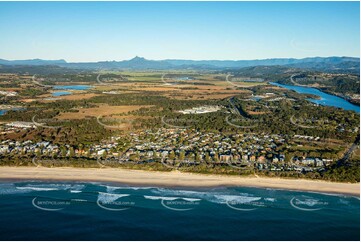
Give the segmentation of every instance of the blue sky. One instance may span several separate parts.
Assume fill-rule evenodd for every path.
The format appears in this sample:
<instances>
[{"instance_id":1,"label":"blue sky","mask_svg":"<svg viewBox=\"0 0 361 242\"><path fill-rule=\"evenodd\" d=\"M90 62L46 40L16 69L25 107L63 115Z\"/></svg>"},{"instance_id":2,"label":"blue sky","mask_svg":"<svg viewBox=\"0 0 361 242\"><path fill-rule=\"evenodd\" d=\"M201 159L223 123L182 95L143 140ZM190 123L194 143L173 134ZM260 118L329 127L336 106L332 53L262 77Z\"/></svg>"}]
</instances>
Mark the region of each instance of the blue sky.
<instances>
[{"instance_id":1,"label":"blue sky","mask_svg":"<svg viewBox=\"0 0 361 242\"><path fill-rule=\"evenodd\" d=\"M359 56L360 48L360 9L359 2L0 2L0 59L64 59L68 61L127 60L137 55L150 59L211 59L232 59L236 60L290 57L299 58L311 56Z\"/></svg>"}]
</instances>

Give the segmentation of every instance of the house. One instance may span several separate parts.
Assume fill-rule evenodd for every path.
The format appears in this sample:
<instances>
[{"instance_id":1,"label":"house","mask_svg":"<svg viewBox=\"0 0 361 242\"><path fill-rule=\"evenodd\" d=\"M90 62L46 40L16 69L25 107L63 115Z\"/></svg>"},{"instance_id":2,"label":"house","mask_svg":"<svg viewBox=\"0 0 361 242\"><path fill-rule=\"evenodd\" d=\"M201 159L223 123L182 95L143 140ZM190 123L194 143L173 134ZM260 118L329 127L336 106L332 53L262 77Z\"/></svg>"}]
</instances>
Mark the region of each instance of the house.
<instances>
[{"instance_id":1,"label":"house","mask_svg":"<svg viewBox=\"0 0 361 242\"><path fill-rule=\"evenodd\" d=\"M272 162L276 163L280 161L279 160L278 157L274 156L272 160Z\"/></svg>"},{"instance_id":2,"label":"house","mask_svg":"<svg viewBox=\"0 0 361 242\"><path fill-rule=\"evenodd\" d=\"M104 149L100 150L97 152L98 157L99 156L103 155L106 151L105 149Z\"/></svg>"},{"instance_id":3,"label":"house","mask_svg":"<svg viewBox=\"0 0 361 242\"><path fill-rule=\"evenodd\" d=\"M14 121L16 122L12 122L5 125L9 127L22 128L34 128L36 127L34 123L32 122L28 122Z\"/></svg>"},{"instance_id":4,"label":"house","mask_svg":"<svg viewBox=\"0 0 361 242\"><path fill-rule=\"evenodd\" d=\"M230 155L220 155L219 160L222 161L226 161L227 162L231 160L232 158L232 156Z\"/></svg>"},{"instance_id":5,"label":"house","mask_svg":"<svg viewBox=\"0 0 361 242\"><path fill-rule=\"evenodd\" d=\"M317 167L321 167L325 165L324 164L323 161L318 158L315 159L315 164Z\"/></svg>"},{"instance_id":6,"label":"house","mask_svg":"<svg viewBox=\"0 0 361 242\"><path fill-rule=\"evenodd\" d=\"M265 156L261 156L259 157L258 157L257 161L263 163L267 160L266 159Z\"/></svg>"},{"instance_id":7,"label":"house","mask_svg":"<svg viewBox=\"0 0 361 242\"><path fill-rule=\"evenodd\" d=\"M286 161L285 160L285 155L284 154L280 154L279 156L279 160L282 162Z\"/></svg>"},{"instance_id":8,"label":"house","mask_svg":"<svg viewBox=\"0 0 361 242\"><path fill-rule=\"evenodd\" d=\"M301 161L304 165L314 165L315 164L315 160L316 159L307 157Z\"/></svg>"}]
</instances>

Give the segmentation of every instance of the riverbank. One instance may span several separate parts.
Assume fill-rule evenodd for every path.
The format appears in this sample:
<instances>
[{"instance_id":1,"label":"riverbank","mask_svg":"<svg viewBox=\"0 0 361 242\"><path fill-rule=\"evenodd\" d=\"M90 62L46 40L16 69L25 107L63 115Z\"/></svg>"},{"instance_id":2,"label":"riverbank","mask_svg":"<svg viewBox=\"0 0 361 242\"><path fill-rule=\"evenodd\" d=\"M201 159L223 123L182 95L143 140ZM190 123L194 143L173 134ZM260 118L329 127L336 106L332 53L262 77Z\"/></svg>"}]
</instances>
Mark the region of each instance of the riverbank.
<instances>
[{"instance_id":1,"label":"riverbank","mask_svg":"<svg viewBox=\"0 0 361 242\"><path fill-rule=\"evenodd\" d=\"M346 194L360 196L360 184L340 183L313 180L295 179L268 178L264 177L245 177L217 175L208 175L178 172L180 171L164 172L132 170L109 168L67 168L23 167L0 167L0 179L5 180L46 180L69 181L109 182L113 182L134 185L147 185L169 187L206 187L229 186L254 187L304 191L309 191L327 193Z\"/></svg>"},{"instance_id":2,"label":"riverbank","mask_svg":"<svg viewBox=\"0 0 361 242\"><path fill-rule=\"evenodd\" d=\"M273 83L275 83L288 86L301 87L308 88L312 88L329 95L338 97L344 100L345 101L349 102L349 103L357 106L360 107L360 100L358 99L353 99L347 96L340 93L338 93L332 92L324 88L314 86L310 85L303 85L291 82L290 84L285 84L277 82L273 82ZM323 99L319 96L314 94L310 94L318 97L313 99ZM268 84L273 85L271 81L270 83L269 81Z\"/></svg>"},{"instance_id":3,"label":"riverbank","mask_svg":"<svg viewBox=\"0 0 361 242\"><path fill-rule=\"evenodd\" d=\"M357 105L355 106L360 106L360 100L358 99L353 99L347 96L340 93L335 93L327 90L327 89L315 88L321 91L330 95L333 95L341 98L347 101L352 104Z\"/></svg>"},{"instance_id":4,"label":"riverbank","mask_svg":"<svg viewBox=\"0 0 361 242\"><path fill-rule=\"evenodd\" d=\"M300 86L290 85L281 84L276 82L269 82L269 84L284 88L290 90L292 90L298 93L305 94L309 94L318 96L322 99L306 99L318 105L329 106L330 106L347 110L356 111L354 112L360 113L360 106L355 105L351 103L345 99L337 96L326 93L317 88Z\"/></svg>"}]
</instances>

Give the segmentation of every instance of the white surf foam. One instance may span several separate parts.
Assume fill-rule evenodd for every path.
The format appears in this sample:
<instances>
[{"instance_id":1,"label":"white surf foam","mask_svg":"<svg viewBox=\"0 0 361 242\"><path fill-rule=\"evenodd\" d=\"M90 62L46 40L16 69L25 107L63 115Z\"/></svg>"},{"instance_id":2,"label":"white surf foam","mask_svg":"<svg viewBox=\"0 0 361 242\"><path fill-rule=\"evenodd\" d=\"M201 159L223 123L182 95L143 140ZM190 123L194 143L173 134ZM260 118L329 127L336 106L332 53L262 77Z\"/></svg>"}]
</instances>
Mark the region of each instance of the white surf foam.
<instances>
[{"instance_id":1,"label":"white surf foam","mask_svg":"<svg viewBox=\"0 0 361 242\"><path fill-rule=\"evenodd\" d=\"M39 184L33 185L27 184L29 185L21 186L17 186L16 189L21 190L40 191L46 191L65 190L75 190L80 191L85 187L84 185L76 184L75 185L69 184Z\"/></svg>"},{"instance_id":2,"label":"white surf foam","mask_svg":"<svg viewBox=\"0 0 361 242\"><path fill-rule=\"evenodd\" d=\"M320 204L321 202L320 200L311 198L307 198L305 199L296 199L297 203L297 204L306 205L310 207L312 207Z\"/></svg>"},{"instance_id":3,"label":"white surf foam","mask_svg":"<svg viewBox=\"0 0 361 242\"><path fill-rule=\"evenodd\" d=\"M170 197L158 196L154 196L144 195L144 198L152 200L158 200L173 201L179 199L180 199L191 202L200 201L201 199L192 198L178 197Z\"/></svg>"},{"instance_id":4,"label":"white surf foam","mask_svg":"<svg viewBox=\"0 0 361 242\"><path fill-rule=\"evenodd\" d=\"M117 190L140 190L155 189L155 187L140 187L124 186L114 186L104 185L102 186L106 187L106 191L109 193L113 192Z\"/></svg>"},{"instance_id":5,"label":"white surf foam","mask_svg":"<svg viewBox=\"0 0 361 242\"><path fill-rule=\"evenodd\" d=\"M0 195L5 195L18 194L31 192L31 190L18 190L14 184L4 183L6 184L0 184Z\"/></svg>"},{"instance_id":6,"label":"white surf foam","mask_svg":"<svg viewBox=\"0 0 361 242\"><path fill-rule=\"evenodd\" d=\"M144 195L144 198L152 200L163 200L172 201L180 198L176 197L170 197L154 196L150 196Z\"/></svg>"},{"instance_id":7,"label":"white surf foam","mask_svg":"<svg viewBox=\"0 0 361 242\"><path fill-rule=\"evenodd\" d=\"M225 193L227 192L215 191L206 191L208 192L201 191L179 190L163 188L158 188L157 190L153 190L152 192L160 195L187 197L194 199L201 199L206 200L210 202L222 204L229 202L236 202L233 200L239 200L240 203L242 199L245 203L247 200L252 201L260 200L262 198L260 197L256 197L251 194L247 193L239 193L236 195L232 195Z\"/></svg>"},{"instance_id":8,"label":"white surf foam","mask_svg":"<svg viewBox=\"0 0 361 242\"><path fill-rule=\"evenodd\" d=\"M107 193L99 192L98 199L99 202L104 203L110 203L114 202L118 199L123 197L127 197L131 195L129 194L117 194Z\"/></svg>"},{"instance_id":9,"label":"white surf foam","mask_svg":"<svg viewBox=\"0 0 361 242\"><path fill-rule=\"evenodd\" d=\"M215 200L215 202L220 203L234 203L241 204L248 203L261 200L263 198L261 197L241 196L235 195L215 195L215 198L218 200Z\"/></svg>"},{"instance_id":10,"label":"white surf foam","mask_svg":"<svg viewBox=\"0 0 361 242\"><path fill-rule=\"evenodd\" d=\"M70 193L81 193L83 191L74 190L70 190Z\"/></svg>"},{"instance_id":11,"label":"white surf foam","mask_svg":"<svg viewBox=\"0 0 361 242\"><path fill-rule=\"evenodd\" d=\"M81 199L71 199L71 201L80 202L87 202L87 200Z\"/></svg>"},{"instance_id":12,"label":"white surf foam","mask_svg":"<svg viewBox=\"0 0 361 242\"><path fill-rule=\"evenodd\" d=\"M40 191L49 191L60 190L56 188L49 188L35 187L27 186L25 187L16 187L16 189L21 190L25 190Z\"/></svg>"}]
</instances>

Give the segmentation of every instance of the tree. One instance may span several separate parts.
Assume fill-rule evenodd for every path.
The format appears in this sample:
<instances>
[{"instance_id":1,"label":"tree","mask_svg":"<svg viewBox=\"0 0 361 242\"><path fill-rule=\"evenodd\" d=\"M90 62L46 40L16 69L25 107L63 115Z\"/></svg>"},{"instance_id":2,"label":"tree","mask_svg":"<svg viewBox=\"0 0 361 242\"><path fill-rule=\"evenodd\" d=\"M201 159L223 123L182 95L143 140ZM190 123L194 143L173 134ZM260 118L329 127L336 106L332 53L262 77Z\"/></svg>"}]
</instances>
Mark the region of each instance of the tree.
<instances>
[{"instance_id":1,"label":"tree","mask_svg":"<svg viewBox=\"0 0 361 242\"><path fill-rule=\"evenodd\" d=\"M69 149L69 157L74 157L75 154L74 149L75 148L71 147Z\"/></svg>"},{"instance_id":2,"label":"tree","mask_svg":"<svg viewBox=\"0 0 361 242\"><path fill-rule=\"evenodd\" d=\"M60 148L61 156L64 157L66 156L67 152L66 147L62 146Z\"/></svg>"},{"instance_id":3,"label":"tree","mask_svg":"<svg viewBox=\"0 0 361 242\"><path fill-rule=\"evenodd\" d=\"M208 152L206 152L205 156L205 160L208 164L211 160L211 159Z\"/></svg>"},{"instance_id":4,"label":"tree","mask_svg":"<svg viewBox=\"0 0 361 242\"><path fill-rule=\"evenodd\" d=\"M216 152L213 158L215 162L218 162L219 160L219 156L218 152Z\"/></svg>"},{"instance_id":5,"label":"tree","mask_svg":"<svg viewBox=\"0 0 361 242\"><path fill-rule=\"evenodd\" d=\"M168 157L170 160L174 160L175 158L175 154L173 150L169 153Z\"/></svg>"},{"instance_id":6,"label":"tree","mask_svg":"<svg viewBox=\"0 0 361 242\"><path fill-rule=\"evenodd\" d=\"M181 152L180 150L179 158L181 161L185 160L185 152L183 149Z\"/></svg>"}]
</instances>

